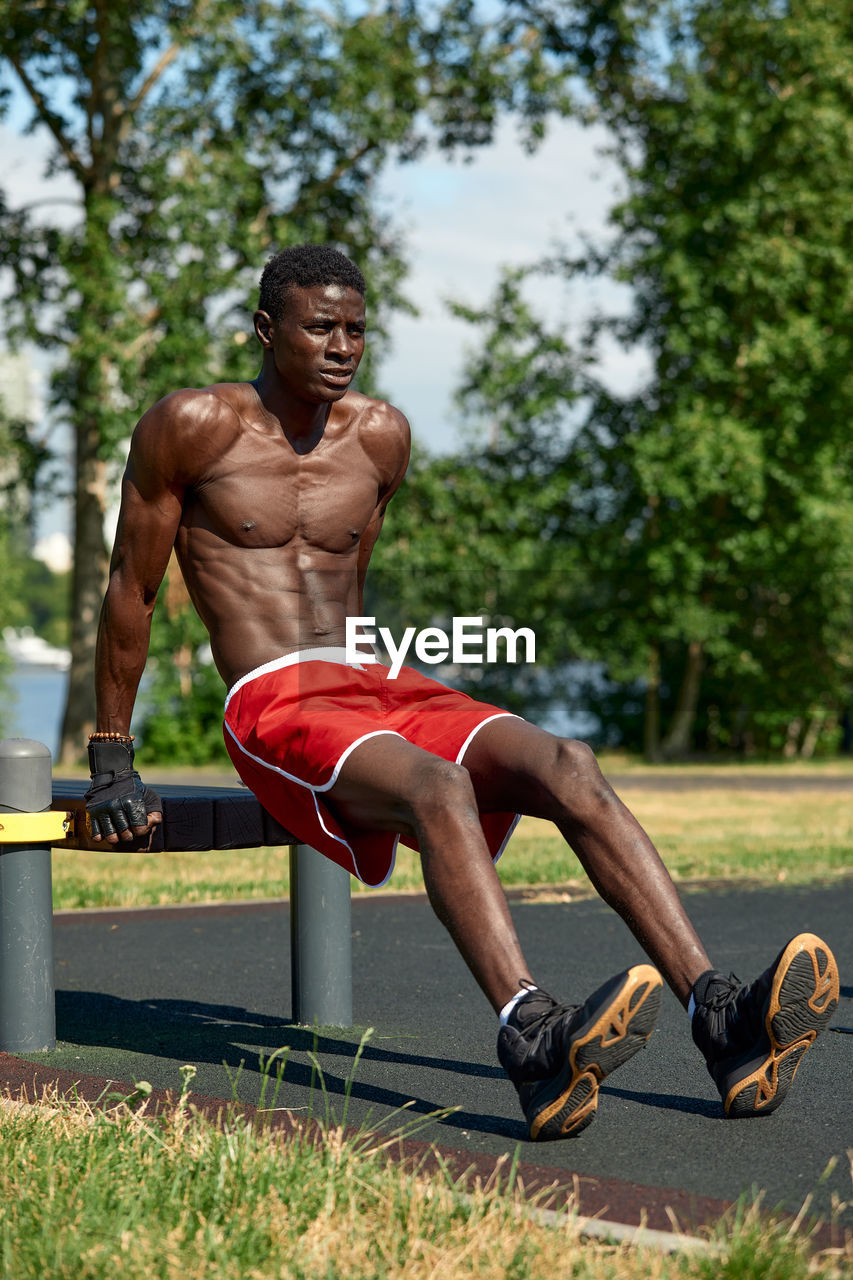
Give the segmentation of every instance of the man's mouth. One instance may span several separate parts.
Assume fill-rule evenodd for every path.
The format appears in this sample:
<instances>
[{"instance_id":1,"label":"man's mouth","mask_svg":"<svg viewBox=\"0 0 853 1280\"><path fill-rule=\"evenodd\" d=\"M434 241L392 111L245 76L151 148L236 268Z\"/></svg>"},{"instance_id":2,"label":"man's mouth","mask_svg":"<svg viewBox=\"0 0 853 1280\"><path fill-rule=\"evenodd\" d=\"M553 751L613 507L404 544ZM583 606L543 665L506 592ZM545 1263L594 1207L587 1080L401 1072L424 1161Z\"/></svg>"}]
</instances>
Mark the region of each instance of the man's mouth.
<instances>
[{"instance_id":1,"label":"man's mouth","mask_svg":"<svg viewBox=\"0 0 853 1280\"><path fill-rule=\"evenodd\" d=\"M320 370L320 376L325 380L336 385L341 385L350 381L354 374L354 369L350 367L335 367Z\"/></svg>"}]
</instances>

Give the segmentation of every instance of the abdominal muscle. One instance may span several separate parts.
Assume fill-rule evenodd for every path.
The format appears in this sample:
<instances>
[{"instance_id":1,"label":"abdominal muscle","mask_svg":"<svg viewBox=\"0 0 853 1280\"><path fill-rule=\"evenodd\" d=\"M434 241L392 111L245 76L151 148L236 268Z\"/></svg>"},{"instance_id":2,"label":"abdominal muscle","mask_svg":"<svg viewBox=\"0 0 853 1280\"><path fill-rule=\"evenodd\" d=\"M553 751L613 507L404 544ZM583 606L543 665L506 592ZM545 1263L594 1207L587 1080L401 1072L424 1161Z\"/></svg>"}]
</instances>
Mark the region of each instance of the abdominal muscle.
<instances>
[{"instance_id":1,"label":"abdominal muscle","mask_svg":"<svg viewBox=\"0 0 853 1280\"><path fill-rule=\"evenodd\" d=\"M179 541L176 550L189 595L209 634L214 661L228 688L247 673L283 655L307 648L345 646L347 614L357 612L356 568L357 548L343 556L292 544L274 548L240 547L220 542L214 554L202 554L197 546L192 554Z\"/></svg>"}]
</instances>

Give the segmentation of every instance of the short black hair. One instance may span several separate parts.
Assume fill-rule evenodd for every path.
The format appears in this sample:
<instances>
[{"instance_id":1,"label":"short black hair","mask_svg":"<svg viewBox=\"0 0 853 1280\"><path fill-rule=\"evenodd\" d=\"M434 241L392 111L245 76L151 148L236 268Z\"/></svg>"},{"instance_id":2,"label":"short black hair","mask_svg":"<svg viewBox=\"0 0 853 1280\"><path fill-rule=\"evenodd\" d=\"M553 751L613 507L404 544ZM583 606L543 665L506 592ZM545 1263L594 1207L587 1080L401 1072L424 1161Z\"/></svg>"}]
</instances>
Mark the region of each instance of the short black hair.
<instances>
[{"instance_id":1,"label":"short black hair","mask_svg":"<svg viewBox=\"0 0 853 1280\"><path fill-rule=\"evenodd\" d=\"M274 322L282 319L286 296L291 289L334 284L353 289L364 296L366 292L366 283L361 272L344 254L326 245L307 243L283 249L267 262L260 279L259 309L265 311Z\"/></svg>"}]
</instances>

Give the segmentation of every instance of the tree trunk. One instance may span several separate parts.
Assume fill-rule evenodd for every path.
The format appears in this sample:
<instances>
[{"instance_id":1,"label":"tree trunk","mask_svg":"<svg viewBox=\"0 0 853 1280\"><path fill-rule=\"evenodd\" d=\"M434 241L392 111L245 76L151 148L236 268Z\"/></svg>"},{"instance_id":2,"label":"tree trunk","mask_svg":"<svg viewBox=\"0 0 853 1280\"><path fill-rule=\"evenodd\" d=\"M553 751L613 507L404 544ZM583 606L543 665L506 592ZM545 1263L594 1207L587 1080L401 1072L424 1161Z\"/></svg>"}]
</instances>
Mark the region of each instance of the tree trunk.
<instances>
[{"instance_id":1,"label":"tree trunk","mask_svg":"<svg viewBox=\"0 0 853 1280\"><path fill-rule=\"evenodd\" d=\"M100 144L84 187L84 236L80 255L69 270L71 280L82 300L75 340L70 347L66 381L75 434L74 553L71 602L71 669L58 758L64 766L86 760L87 735L95 729L94 665L98 623L108 577L109 555L104 535L107 488L106 444L112 399L120 382L111 364L111 332L118 309L116 277L110 266L115 251L109 226L118 209L110 194L111 159L107 148Z\"/></svg>"},{"instance_id":2,"label":"tree trunk","mask_svg":"<svg viewBox=\"0 0 853 1280\"><path fill-rule=\"evenodd\" d=\"M106 464L99 456L100 433L96 422L88 418L77 425L75 455L75 504L74 557L71 606L71 668L59 752L59 762L64 765L85 762L88 735L95 728L94 664L98 621L107 581L109 556L104 537L104 521L107 491Z\"/></svg>"},{"instance_id":3,"label":"tree trunk","mask_svg":"<svg viewBox=\"0 0 853 1280\"><path fill-rule=\"evenodd\" d=\"M652 647L649 652L649 670L646 683L644 725L644 758L651 763L660 760L660 657L658 647Z\"/></svg>"},{"instance_id":4,"label":"tree trunk","mask_svg":"<svg viewBox=\"0 0 853 1280\"><path fill-rule=\"evenodd\" d=\"M669 731L661 745L661 756L666 759L678 759L686 757L690 748L700 692L703 661L703 648L699 641L691 641L688 646L685 668L675 710Z\"/></svg>"},{"instance_id":5,"label":"tree trunk","mask_svg":"<svg viewBox=\"0 0 853 1280\"><path fill-rule=\"evenodd\" d=\"M800 749L800 758L809 760L813 757L816 746L825 722L826 716L822 710L818 710L812 715Z\"/></svg>"},{"instance_id":6,"label":"tree trunk","mask_svg":"<svg viewBox=\"0 0 853 1280\"><path fill-rule=\"evenodd\" d=\"M795 758L798 752L798 747L800 736L802 729L802 718L796 717L788 723L786 730L786 738L783 750L783 756L786 760Z\"/></svg>"}]
</instances>

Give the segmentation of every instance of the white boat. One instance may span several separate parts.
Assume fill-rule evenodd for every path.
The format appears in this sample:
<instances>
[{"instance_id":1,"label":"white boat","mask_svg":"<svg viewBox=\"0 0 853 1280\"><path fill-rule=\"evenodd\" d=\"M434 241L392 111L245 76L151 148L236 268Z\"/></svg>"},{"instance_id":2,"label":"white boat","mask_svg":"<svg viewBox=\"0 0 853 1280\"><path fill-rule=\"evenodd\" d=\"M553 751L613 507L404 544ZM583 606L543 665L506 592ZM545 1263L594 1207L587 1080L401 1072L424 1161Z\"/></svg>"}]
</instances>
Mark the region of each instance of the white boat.
<instances>
[{"instance_id":1,"label":"white boat","mask_svg":"<svg viewBox=\"0 0 853 1280\"><path fill-rule=\"evenodd\" d=\"M8 626L2 629L2 637L7 653L15 662L26 665L46 667L62 671L69 670L71 658L70 650L53 646L41 637L35 634L32 627L27 626L17 629Z\"/></svg>"}]
</instances>

